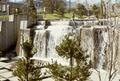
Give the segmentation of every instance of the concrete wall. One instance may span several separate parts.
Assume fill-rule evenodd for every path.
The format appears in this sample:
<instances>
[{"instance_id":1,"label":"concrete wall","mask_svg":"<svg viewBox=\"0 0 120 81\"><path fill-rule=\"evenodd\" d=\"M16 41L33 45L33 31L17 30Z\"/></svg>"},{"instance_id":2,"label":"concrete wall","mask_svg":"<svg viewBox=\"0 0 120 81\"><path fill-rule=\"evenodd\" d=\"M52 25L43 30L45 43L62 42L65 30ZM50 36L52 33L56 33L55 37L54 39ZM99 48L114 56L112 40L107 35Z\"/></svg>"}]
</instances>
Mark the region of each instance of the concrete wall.
<instances>
[{"instance_id":1,"label":"concrete wall","mask_svg":"<svg viewBox=\"0 0 120 81\"><path fill-rule=\"evenodd\" d=\"M23 54L23 50L22 49L21 44L27 40L29 40L30 34L30 29L20 29L18 37L18 39L16 47L16 53L21 56L23 56L25 55L21 55Z\"/></svg>"},{"instance_id":2,"label":"concrete wall","mask_svg":"<svg viewBox=\"0 0 120 81\"><path fill-rule=\"evenodd\" d=\"M0 34L0 51L6 51L6 50L11 48L12 46L16 44L19 32L20 28L20 22L22 17L20 16L14 16L14 21L1 21L2 23Z\"/></svg>"},{"instance_id":3,"label":"concrete wall","mask_svg":"<svg viewBox=\"0 0 120 81\"><path fill-rule=\"evenodd\" d=\"M17 32L15 27L13 23L14 22L5 21L7 22L3 21L5 22L2 22L2 25L0 35L0 50L4 51L11 47L11 46L15 45L16 39L16 32Z\"/></svg>"},{"instance_id":4,"label":"concrete wall","mask_svg":"<svg viewBox=\"0 0 120 81\"><path fill-rule=\"evenodd\" d=\"M28 21L27 20L27 16L25 15L14 15L14 17L13 21L2 21L2 25L0 33L0 51L6 51L6 50L11 48L11 46L16 45L17 41L19 41L20 29L27 29L27 27L31 25L32 24L34 24L30 21L32 20ZM26 22L21 25L21 21L26 21L28 22ZM27 26L25 27L19 27L21 26Z\"/></svg>"}]
</instances>

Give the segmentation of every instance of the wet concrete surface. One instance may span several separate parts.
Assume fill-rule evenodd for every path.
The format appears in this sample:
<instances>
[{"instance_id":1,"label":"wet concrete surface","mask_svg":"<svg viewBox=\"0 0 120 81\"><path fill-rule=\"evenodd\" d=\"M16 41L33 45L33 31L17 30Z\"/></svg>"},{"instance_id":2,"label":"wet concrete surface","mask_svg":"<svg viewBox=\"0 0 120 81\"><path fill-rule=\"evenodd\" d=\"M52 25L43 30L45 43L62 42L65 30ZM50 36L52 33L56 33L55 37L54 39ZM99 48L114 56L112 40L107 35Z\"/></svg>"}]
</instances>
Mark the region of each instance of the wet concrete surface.
<instances>
[{"instance_id":1,"label":"wet concrete surface","mask_svg":"<svg viewBox=\"0 0 120 81\"><path fill-rule=\"evenodd\" d=\"M12 66L15 62L15 59L10 60L7 58L0 58L0 81L18 81L17 77L15 77L12 73Z\"/></svg>"}]
</instances>

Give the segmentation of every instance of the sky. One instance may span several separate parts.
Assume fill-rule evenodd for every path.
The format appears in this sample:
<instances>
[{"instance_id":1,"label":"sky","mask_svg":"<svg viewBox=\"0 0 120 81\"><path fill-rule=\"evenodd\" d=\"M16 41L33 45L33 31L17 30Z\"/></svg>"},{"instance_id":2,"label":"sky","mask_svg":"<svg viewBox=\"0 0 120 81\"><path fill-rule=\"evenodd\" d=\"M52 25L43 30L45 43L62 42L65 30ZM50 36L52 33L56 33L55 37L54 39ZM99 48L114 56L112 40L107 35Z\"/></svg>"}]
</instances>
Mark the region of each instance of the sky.
<instances>
[{"instance_id":1,"label":"sky","mask_svg":"<svg viewBox=\"0 0 120 81\"><path fill-rule=\"evenodd\" d=\"M87 1L91 4L92 3L99 3L101 1L99 0L87 0ZM9 0L12 1L17 1L15 2L20 1L24 1L22 0ZM85 2L86 0L79 0L81 3ZM119 1L120 1L120 0L111 0L112 2ZM71 0L72 1L77 1L75 0ZM68 0L66 0L68 1L70 1Z\"/></svg>"}]
</instances>

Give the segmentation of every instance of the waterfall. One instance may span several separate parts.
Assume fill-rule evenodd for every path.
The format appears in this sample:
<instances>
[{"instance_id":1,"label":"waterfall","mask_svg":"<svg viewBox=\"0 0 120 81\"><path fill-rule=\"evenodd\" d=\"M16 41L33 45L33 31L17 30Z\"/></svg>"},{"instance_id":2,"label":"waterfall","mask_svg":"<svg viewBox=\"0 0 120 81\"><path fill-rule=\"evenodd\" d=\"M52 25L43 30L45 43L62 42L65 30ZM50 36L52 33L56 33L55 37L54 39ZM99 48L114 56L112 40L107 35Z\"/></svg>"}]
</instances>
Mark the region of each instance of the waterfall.
<instances>
[{"instance_id":1,"label":"waterfall","mask_svg":"<svg viewBox=\"0 0 120 81\"><path fill-rule=\"evenodd\" d=\"M88 54L90 57L90 59L93 63L94 68L103 68L103 67L105 60L104 61L105 57L105 51L107 42L108 34L106 31L106 28L102 27L101 28L99 27L89 27L85 28L80 26L81 27L76 28L74 32L73 29L73 27L68 25L65 21L63 25L62 23L64 22L60 23L62 22L57 23L59 22L53 22L52 25L47 28L48 29L42 30L36 30L36 36L35 34L34 45L36 49L37 47L37 54L35 54L33 58L36 59L43 59L45 60L46 58L48 62L48 59L59 60L62 62L63 58L59 57L57 53L55 47L56 49L56 45L58 45L63 41L61 40L65 37L64 36L72 32L76 33L80 36L81 40L80 43L81 41L81 47L82 47L84 51L88 51L85 53Z\"/></svg>"},{"instance_id":2,"label":"waterfall","mask_svg":"<svg viewBox=\"0 0 120 81\"><path fill-rule=\"evenodd\" d=\"M39 30L41 31L37 30L36 29L36 33L34 41L34 45L37 50L37 54L35 54L35 57L45 57L45 53L46 45L46 30Z\"/></svg>"},{"instance_id":3,"label":"waterfall","mask_svg":"<svg viewBox=\"0 0 120 81\"><path fill-rule=\"evenodd\" d=\"M105 53L106 47L108 44L108 32L104 30L106 29L103 29L101 35L102 38L101 39L100 47L101 47L99 56L99 60L98 69L103 69L105 65L104 66L105 62L105 55L106 57Z\"/></svg>"},{"instance_id":4,"label":"waterfall","mask_svg":"<svg viewBox=\"0 0 120 81\"><path fill-rule=\"evenodd\" d=\"M99 27L93 29L94 39L93 38L94 44L94 68L103 69L103 67L105 63L105 59L106 53L105 55L106 48L108 45L108 34L107 27L103 26Z\"/></svg>"},{"instance_id":5,"label":"waterfall","mask_svg":"<svg viewBox=\"0 0 120 81\"><path fill-rule=\"evenodd\" d=\"M106 26L93 26L89 27L81 26L76 26L78 27L74 29L74 27L70 26L69 25L69 21L52 21L51 24L53 24L46 29L42 29L45 27L43 25L37 26L41 28L39 29L38 27L35 31L36 35L35 33L34 43L33 41L34 46L37 50L37 52L34 56L33 59L43 60L50 61L52 60L61 62L66 64L65 59L61 58L57 53L56 49L55 49L57 44L58 46L62 41L63 38L64 40L64 36L70 33L77 33L80 38L81 48L83 48L83 51L86 51L86 54L88 54L92 63L93 68L103 69L108 68L109 63L110 59L110 55L109 50L110 50L109 45L110 40L112 40L114 36L111 35L112 30L110 27L109 31L108 31ZM113 51L115 55L116 52L118 56L119 50L120 50L118 44L119 46L119 41L115 41L113 47L114 51ZM24 41L26 40L29 35L28 31L23 31L24 35L21 36L21 43L19 44L22 44L22 36L24 36ZM118 37L119 39L119 28L117 28L115 32L115 37ZM19 55L22 56L24 56L23 55L22 51L20 51ZM118 59L116 55L115 57ZM19 49L22 50L22 49L21 48ZM119 40L118 38L117 40Z\"/></svg>"},{"instance_id":6,"label":"waterfall","mask_svg":"<svg viewBox=\"0 0 120 81\"><path fill-rule=\"evenodd\" d=\"M37 52L34 56L33 58L36 59L45 59L49 60L47 59L51 60L50 59L62 61L62 60L65 61L60 57L59 57L57 53L55 47L56 49L56 45L59 45L62 41L62 40L66 34L67 35L69 33L71 33L73 28L67 24L69 23L67 22L65 22L61 21L60 23L59 21L59 24L55 22L53 22L51 26L50 25L47 29L43 30L37 30L35 31L36 33L34 40L34 47L37 48ZM61 23L62 22L62 25Z\"/></svg>"},{"instance_id":7,"label":"waterfall","mask_svg":"<svg viewBox=\"0 0 120 81\"><path fill-rule=\"evenodd\" d=\"M93 57L94 59L94 49L93 51L94 47L93 32L93 28L91 27L87 28L82 28L80 29L81 33L80 31L81 41L81 49L82 47L83 51L86 51L86 54L89 55L90 59L89 60L93 62L94 61Z\"/></svg>"},{"instance_id":8,"label":"waterfall","mask_svg":"<svg viewBox=\"0 0 120 81\"><path fill-rule=\"evenodd\" d=\"M106 27L99 26L101 27L97 26L92 26L94 27L85 28L81 28L81 46L83 49L83 50L87 51L86 54L87 54L91 57L89 58L92 63L93 68L103 69L105 65L106 61L105 63L106 55L105 51L107 50L108 42L108 32Z\"/></svg>"},{"instance_id":9,"label":"waterfall","mask_svg":"<svg viewBox=\"0 0 120 81\"><path fill-rule=\"evenodd\" d=\"M39 60L45 62L50 63L53 61L57 61L57 62L62 64L63 65L69 65L69 60L64 59L66 58L61 58L57 53L56 49L55 49L57 44L58 46L62 41L63 38L64 40L64 36L70 33L77 33L81 40L80 39L81 49L82 47L83 51L87 51L84 53L87 54L90 56L89 60L91 61L93 68L97 69L100 73L101 77L102 75L102 81L106 81L104 79L108 79L109 75L109 74L111 59L113 60L112 67L112 71L113 73L116 69L117 70L116 73L120 73L119 66L120 68L120 58L119 60L120 54L120 43L119 45L120 39L120 28L118 27L111 27L111 28L104 25L102 26L103 25L98 26L98 25L91 26L81 26L81 25L74 28L73 26L69 26L69 21L52 21L51 24L53 24L46 29L44 29L44 25L38 25L38 27L36 31L35 29L35 34L34 43L33 41L34 46L37 50L37 52L34 56L33 59ZM19 35L20 43L20 44L29 38L29 30L22 30L20 36ZM98 75L98 72L95 70L93 73L92 77L94 81L96 80L98 80L94 77ZM23 56L23 52L21 46L19 49L19 56ZM119 76L118 75L118 80L114 80L114 81L118 81L119 80ZM87 22L85 23L87 24ZM88 24L89 25L89 22ZM22 40L23 39L25 40ZM18 46L19 48L19 45ZM114 58L111 58L112 57Z\"/></svg>"}]
</instances>

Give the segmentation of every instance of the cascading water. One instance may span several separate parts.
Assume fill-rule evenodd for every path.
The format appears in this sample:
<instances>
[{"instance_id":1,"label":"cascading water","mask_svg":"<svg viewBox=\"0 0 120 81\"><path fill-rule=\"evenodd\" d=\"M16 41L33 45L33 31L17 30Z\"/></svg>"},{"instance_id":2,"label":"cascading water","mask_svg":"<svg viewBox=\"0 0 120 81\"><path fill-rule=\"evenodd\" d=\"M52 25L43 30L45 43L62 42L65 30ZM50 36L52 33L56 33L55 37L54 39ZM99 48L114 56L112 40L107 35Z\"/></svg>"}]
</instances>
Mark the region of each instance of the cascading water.
<instances>
[{"instance_id":1,"label":"cascading water","mask_svg":"<svg viewBox=\"0 0 120 81\"><path fill-rule=\"evenodd\" d=\"M74 27L68 25L68 21L66 22L62 21L60 22L52 22L52 25L47 28L48 29L42 30L36 30L36 36L35 34L34 45L36 49L37 47L37 54L35 54L33 58L36 59L43 59L49 61L51 59L58 60L56 61L60 60L60 61L64 59L58 56L56 51L55 49L56 45L59 45L62 41L63 37L69 33L73 32L73 29ZM79 27L75 29L74 33L76 33L80 35L81 41L81 46L83 49L83 50L87 51L87 54L90 55L90 60L92 60L94 67L101 68L103 68L105 52L106 42L107 44L107 37L108 39L107 35L108 35L105 31L106 28L93 27L87 28L85 28Z\"/></svg>"},{"instance_id":2,"label":"cascading water","mask_svg":"<svg viewBox=\"0 0 120 81\"><path fill-rule=\"evenodd\" d=\"M48 29L42 30L36 30L36 36L35 34L34 45L36 49L37 47L37 54L35 54L33 58L36 59L41 59L52 60L50 59L57 61L55 60L60 61L62 62L62 60L65 62L62 58L58 56L56 50L55 51L56 45L59 45L62 41L62 40L66 34L67 35L69 33L71 33L73 29L72 27L67 24L69 24L68 20L67 22L62 21L60 22L53 22L52 25L47 28Z\"/></svg>"},{"instance_id":3,"label":"cascading water","mask_svg":"<svg viewBox=\"0 0 120 81\"><path fill-rule=\"evenodd\" d=\"M113 69L117 67L118 69L120 63L119 59L120 53L119 55L120 50L120 46L119 44L120 38L120 34L119 32L120 28L116 28L114 32L115 33L114 35L112 34L113 30L112 28L107 29L107 26L85 26L87 27L82 26L78 26L78 28L75 28L71 26L69 26L69 21L52 21L51 26L50 26L46 29L44 29L44 25L38 25L40 26L40 30L39 27L38 28L39 30L35 30L36 34L35 35L34 42L34 46L37 50L37 52L34 56L33 59L47 61L47 62L51 62L52 60L57 61L60 63L67 65L69 65L69 61L67 61L59 56L58 55L55 49L57 44L58 46L62 41L62 40L66 34L71 33L77 33L80 37L81 41L80 39L81 46L83 49L83 50L87 51L86 54L90 55L90 59L92 62L94 68L102 70L100 69L103 69L108 70L109 68L111 58L110 57L111 53L110 55L111 48L110 45L112 42L111 41L113 40L113 47L112 46L113 52L113 62L115 59L117 64ZM23 34L25 40L29 37L29 33L26 33L25 31L24 36ZM20 51L22 53L18 53L21 55L19 56L23 56L22 52ZM93 80L95 81L97 79ZM22 40L22 36L21 39ZM20 41L22 42L24 41ZM76 31L73 31L74 30Z\"/></svg>"},{"instance_id":4,"label":"cascading water","mask_svg":"<svg viewBox=\"0 0 120 81\"><path fill-rule=\"evenodd\" d=\"M81 28L80 33L80 35L81 39L80 37L81 41L81 46L84 51L86 51L86 54L90 56L90 60L93 62L94 62L94 58L93 60L94 56L94 49L93 51L94 47L93 32L93 28L91 27L87 28Z\"/></svg>"},{"instance_id":5,"label":"cascading water","mask_svg":"<svg viewBox=\"0 0 120 81\"><path fill-rule=\"evenodd\" d=\"M98 69L103 69L104 68L105 60L105 53L106 47L108 44L108 33L109 32L105 31L105 29L103 29L101 35L101 39L98 40L101 40L100 47L101 47L99 57Z\"/></svg>"},{"instance_id":6,"label":"cascading water","mask_svg":"<svg viewBox=\"0 0 120 81\"><path fill-rule=\"evenodd\" d=\"M37 50L37 52L34 56L33 59L43 60L50 61L51 59L59 61L58 60L65 62L64 61L64 59L58 56L58 55L55 48L56 48L56 45L58 45L63 41L61 40L65 37L64 36L70 33L77 33L80 37L81 41L79 42L81 42L81 46L83 49L83 50L87 51L86 54L90 55L90 59L92 62L94 68L103 68L105 61L106 57L106 53L105 52L107 48L109 38L108 40L108 32L106 27L98 26L87 27L79 26L76 28L75 28L71 26L69 26L69 21L52 21L52 25L47 28L48 29L43 29L44 27L44 25L39 25L37 29L36 31L35 29L36 34L35 35L34 42L34 46ZM25 34L23 35L26 40L27 38L26 36L30 37L28 36L30 35L26 32L22 32ZM23 57L23 54L20 50L21 53L19 53L21 57L22 55ZM39 28L40 26L40 30ZM74 30L76 31L73 31ZM22 41L22 38L21 39Z\"/></svg>"},{"instance_id":7,"label":"cascading water","mask_svg":"<svg viewBox=\"0 0 120 81\"><path fill-rule=\"evenodd\" d=\"M105 63L105 59L106 53L105 55L106 48L108 45L108 34L106 26L101 26L93 29L94 39L93 38L94 44L94 68L101 69L103 69L103 67Z\"/></svg>"},{"instance_id":8,"label":"cascading water","mask_svg":"<svg viewBox=\"0 0 120 81\"><path fill-rule=\"evenodd\" d=\"M46 31L44 30L38 31L40 30L36 30L36 33L34 43L35 48L37 48L37 55L36 53L35 57L42 57L40 58L45 57L45 53L46 45ZM38 53L39 53L39 54L38 55Z\"/></svg>"}]
</instances>

